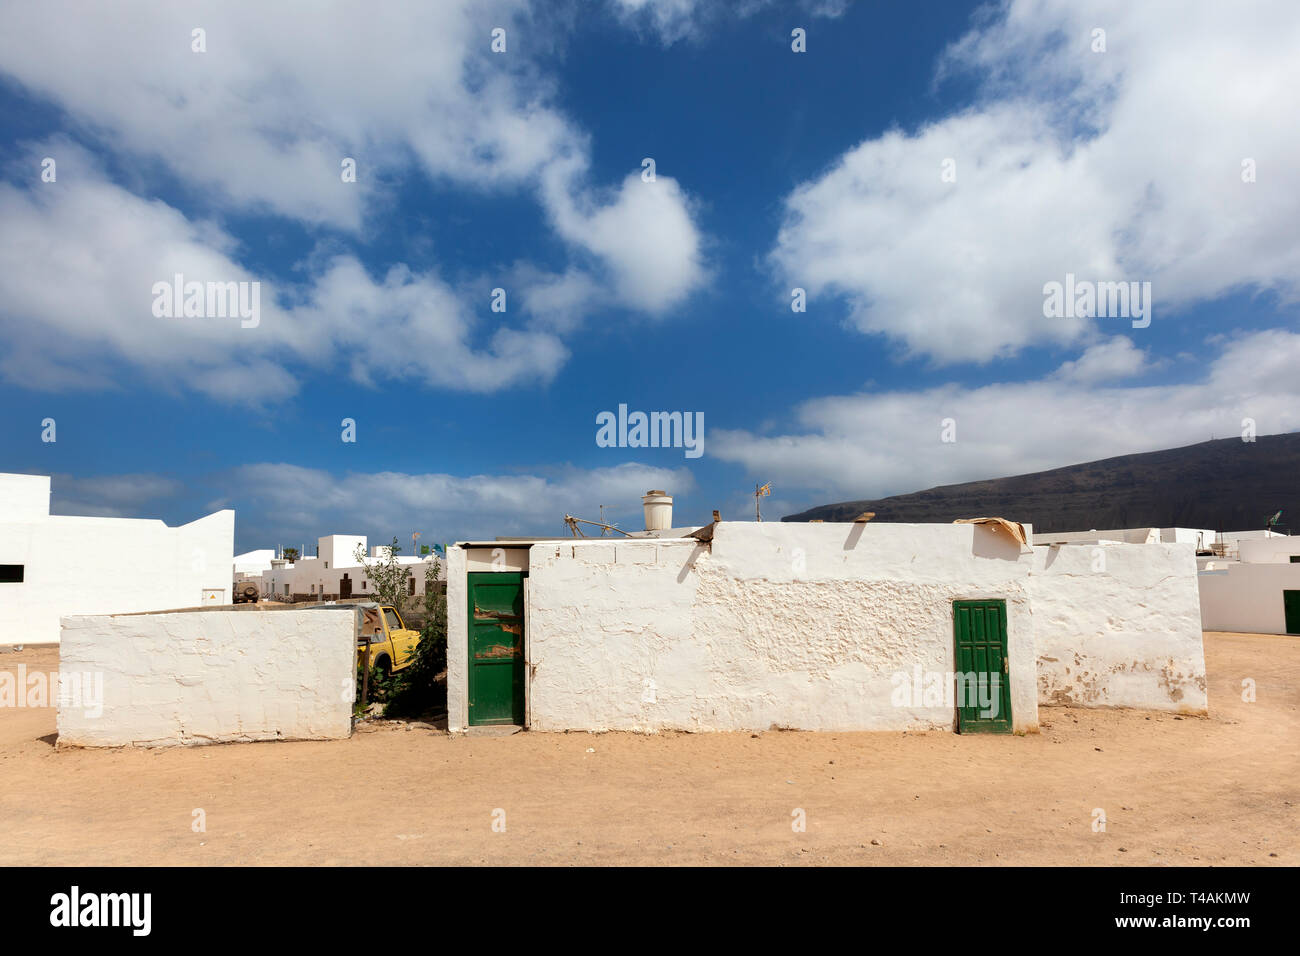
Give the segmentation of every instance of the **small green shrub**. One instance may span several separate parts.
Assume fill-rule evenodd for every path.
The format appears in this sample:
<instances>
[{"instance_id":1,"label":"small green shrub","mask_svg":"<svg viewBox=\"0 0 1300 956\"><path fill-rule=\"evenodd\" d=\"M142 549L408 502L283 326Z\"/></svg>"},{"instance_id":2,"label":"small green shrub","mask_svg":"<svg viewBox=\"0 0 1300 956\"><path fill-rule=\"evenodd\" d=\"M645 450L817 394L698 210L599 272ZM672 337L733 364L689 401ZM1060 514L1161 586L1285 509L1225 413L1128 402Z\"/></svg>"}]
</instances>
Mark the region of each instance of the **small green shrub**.
<instances>
[{"instance_id":1,"label":"small green shrub","mask_svg":"<svg viewBox=\"0 0 1300 956\"><path fill-rule=\"evenodd\" d=\"M393 677L386 696L385 717L416 717L446 704L446 685L442 678L447 668L447 604L445 594L438 580L440 562L436 558L426 562L423 601L424 622L421 631L421 637L411 664Z\"/></svg>"}]
</instances>

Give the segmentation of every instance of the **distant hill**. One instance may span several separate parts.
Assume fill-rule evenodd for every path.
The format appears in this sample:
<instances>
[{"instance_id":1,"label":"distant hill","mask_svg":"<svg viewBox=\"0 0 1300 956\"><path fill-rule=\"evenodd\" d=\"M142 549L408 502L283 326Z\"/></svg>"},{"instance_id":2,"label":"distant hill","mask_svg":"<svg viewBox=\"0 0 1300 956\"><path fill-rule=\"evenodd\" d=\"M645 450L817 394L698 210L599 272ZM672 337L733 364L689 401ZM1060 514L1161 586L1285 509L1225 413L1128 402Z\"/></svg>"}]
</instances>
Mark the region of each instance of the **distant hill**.
<instances>
[{"instance_id":1,"label":"distant hill","mask_svg":"<svg viewBox=\"0 0 1300 956\"><path fill-rule=\"evenodd\" d=\"M942 486L910 494L824 505L784 517L783 521L850 521L864 511L875 511L877 521L908 522L950 522L961 517L996 516L1033 524L1034 530L1043 532L1140 527L1188 527L1221 530L1244 530L1264 527L1268 516L1280 509L1284 512L1278 530L1291 526L1300 534L1300 433L1260 436L1251 444L1236 438L1209 441L1180 448L1122 456L1030 474Z\"/></svg>"}]
</instances>

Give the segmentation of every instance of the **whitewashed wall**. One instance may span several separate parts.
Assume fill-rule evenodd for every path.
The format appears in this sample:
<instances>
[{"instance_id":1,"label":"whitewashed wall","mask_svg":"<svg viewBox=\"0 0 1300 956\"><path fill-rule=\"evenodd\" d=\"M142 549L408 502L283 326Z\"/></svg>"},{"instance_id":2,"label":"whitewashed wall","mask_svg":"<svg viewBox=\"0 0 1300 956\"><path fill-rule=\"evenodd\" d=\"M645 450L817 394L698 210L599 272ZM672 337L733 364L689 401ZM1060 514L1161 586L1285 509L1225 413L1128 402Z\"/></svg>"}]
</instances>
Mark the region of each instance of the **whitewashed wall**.
<instances>
[{"instance_id":1,"label":"whitewashed wall","mask_svg":"<svg viewBox=\"0 0 1300 956\"><path fill-rule=\"evenodd\" d=\"M108 616L75 616L64 618L59 669L65 675L102 675L102 708L86 708L84 700L60 701L58 716L59 745L96 747L155 746L284 739L332 739L350 736L355 684L355 627L352 609L331 610L219 611Z\"/></svg>"},{"instance_id":2,"label":"whitewashed wall","mask_svg":"<svg viewBox=\"0 0 1300 956\"><path fill-rule=\"evenodd\" d=\"M0 521L15 522L42 520L48 516L51 492L51 480L49 476L0 473Z\"/></svg>"},{"instance_id":3,"label":"whitewashed wall","mask_svg":"<svg viewBox=\"0 0 1300 956\"><path fill-rule=\"evenodd\" d=\"M260 549L233 556L235 576L244 575L253 575L271 571L271 562L275 557L275 549Z\"/></svg>"},{"instance_id":4,"label":"whitewashed wall","mask_svg":"<svg viewBox=\"0 0 1300 956\"><path fill-rule=\"evenodd\" d=\"M468 626L467 561L465 548L450 544L446 550L448 635L448 664L447 681L449 730L454 732L464 730L468 725ZM525 640L528 633L525 627Z\"/></svg>"},{"instance_id":5,"label":"whitewashed wall","mask_svg":"<svg viewBox=\"0 0 1300 956\"><path fill-rule=\"evenodd\" d=\"M998 597L1007 601L1013 720L1017 732L1037 729L1039 703L1135 707L1201 713L1207 708L1194 550L1191 544L1120 544L1023 549L1004 533L973 525L735 523L718 524L711 547L688 539L535 543L528 555L526 641L528 725L537 730L751 730L778 727L830 730L951 729L955 718L952 700L899 701L898 673L949 674L954 670L952 601ZM449 550L449 722L453 732L467 726L466 569L490 570L486 549Z\"/></svg>"},{"instance_id":6,"label":"whitewashed wall","mask_svg":"<svg viewBox=\"0 0 1300 956\"><path fill-rule=\"evenodd\" d=\"M1066 544L1089 544L1101 541L1108 541L1135 544L1155 543L1161 540L1161 529L1150 527L1145 528L1092 530L1069 532L1035 532L1032 539L1035 545Z\"/></svg>"},{"instance_id":7,"label":"whitewashed wall","mask_svg":"<svg viewBox=\"0 0 1300 956\"><path fill-rule=\"evenodd\" d=\"M1035 545L1066 544L1082 544L1109 541L1133 544L1156 543L1187 543L1199 548L1208 549L1216 542L1216 532L1209 529L1181 528L1149 528L1113 529L1066 532L1036 532L1032 538Z\"/></svg>"},{"instance_id":8,"label":"whitewashed wall","mask_svg":"<svg viewBox=\"0 0 1300 956\"><path fill-rule=\"evenodd\" d=\"M1272 634L1286 634L1283 590L1300 590L1300 564L1264 563L1229 563L1218 565L1219 569L1202 571L1198 576L1201 619L1206 630Z\"/></svg>"},{"instance_id":9,"label":"whitewashed wall","mask_svg":"<svg viewBox=\"0 0 1300 956\"><path fill-rule=\"evenodd\" d=\"M1275 536L1240 541L1238 547L1239 558L1243 563L1291 563L1291 558L1300 554L1300 535L1292 536Z\"/></svg>"},{"instance_id":10,"label":"whitewashed wall","mask_svg":"<svg viewBox=\"0 0 1300 956\"><path fill-rule=\"evenodd\" d=\"M1105 543L1091 546L1036 547L1030 590L1034 615L1041 703L1126 707L1204 714L1208 705L1194 544L1160 544L1132 545Z\"/></svg>"},{"instance_id":11,"label":"whitewashed wall","mask_svg":"<svg viewBox=\"0 0 1300 956\"><path fill-rule=\"evenodd\" d=\"M124 613L231 603L235 512L224 510L175 528L156 520L61 516L32 513L34 495L22 492L34 482L0 480L0 563L24 565L24 583L0 584L0 644L58 643L60 615ZM2 496L13 491L21 507ZM45 505L48 510L48 480L44 478ZM34 476L0 476L4 479L30 479Z\"/></svg>"},{"instance_id":12,"label":"whitewashed wall","mask_svg":"<svg viewBox=\"0 0 1300 956\"><path fill-rule=\"evenodd\" d=\"M1003 533L969 525L735 523L718 524L711 548L689 540L538 544L530 552L527 654L531 669L529 725L538 730L764 730L774 727L816 730L952 729L956 712L950 701L896 700L897 674L951 674L954 668L952 600L1002 597L1007 602L1013 721L1016 731L1036 731L1038 719L1032 624L1025 587L1031 558Z\"/></svg>"}]
</instances>

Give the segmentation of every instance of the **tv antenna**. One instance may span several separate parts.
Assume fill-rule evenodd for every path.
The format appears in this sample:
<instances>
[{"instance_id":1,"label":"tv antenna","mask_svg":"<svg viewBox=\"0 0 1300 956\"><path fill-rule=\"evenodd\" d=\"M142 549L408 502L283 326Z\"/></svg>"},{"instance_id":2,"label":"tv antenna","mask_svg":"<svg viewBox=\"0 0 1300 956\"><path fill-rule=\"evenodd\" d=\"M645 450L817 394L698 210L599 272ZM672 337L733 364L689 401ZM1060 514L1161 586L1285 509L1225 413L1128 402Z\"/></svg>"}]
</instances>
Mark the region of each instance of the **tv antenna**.
<instances>
[{"instance_id":1,"label":"tv antenna","mask_svg":"<svg viewBox=\"0 0 1300 956\"><path fill-rule=\"evenodd\" d=\"M605 512L606 505L599 505L600 513L600 522L602 526L601 537L608 536L609 530L612 529L617 530L617 523L606 523Z\"/></svg>"},{"instance_id":2,"label":"tv antenna","mask_svg":"<svg viewBox=\"0 0 1300 956\"><path fill-rule=\"evenodd\" d=\"M601 537L606 536L608 532L613 531L628 537L634 536L613 525L600 521L593 521L576 517L570 514L566 514L563 520L574 537L586 537L585 533L577 525L582 524L593 525L601 528Z\"/></svg>"},{"instance_id":3,"label":"tv antenna","mask_svg":"<svg viewBox=\"0 0 1300 956\"><path fill-rule=\"evenodd\" d=\"M762 497L771 495L771 482L760 485L756 485L755 495L756 503L756 521L762 522L760 507L760 502Z\"/></svg>"}]
</instances>

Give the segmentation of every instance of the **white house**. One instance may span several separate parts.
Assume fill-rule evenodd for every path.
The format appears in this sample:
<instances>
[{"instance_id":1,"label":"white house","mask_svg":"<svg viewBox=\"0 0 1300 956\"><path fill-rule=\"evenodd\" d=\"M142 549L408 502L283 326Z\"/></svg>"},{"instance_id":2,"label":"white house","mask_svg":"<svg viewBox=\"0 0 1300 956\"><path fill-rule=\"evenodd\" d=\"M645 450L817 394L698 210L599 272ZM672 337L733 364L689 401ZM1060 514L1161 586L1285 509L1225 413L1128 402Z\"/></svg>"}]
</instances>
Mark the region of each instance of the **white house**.
<instances>
[{"instance_id":1,"label":"white house","mask_svg":"<svg viewBox=\"0 0 1300 956\"><path fill-rule=\"evenodd\" d=\"M1237 541L1237 561L1228 558L1205 561L1198 575L1203 622L1206 629L1269 634L1300 634L1300 536L1262 535Z\"/></svg>"},{"instance_id":2,"label":"white house","mask_svg":"<svg viewBox=\"0 0 1300 956\"><path fill-rule=\"evenodd\" d=\"M234 571L236 580L240 580L245 576L250 576L271 570L271 561L277 557L274 549L262 549L234 555Z\"/></svg>"},{"instance_id":3,"label":"white house","mask_svg":"<svg viewBox=\"0 0 1300 956\"><path fill-rule=\"evenodd\" d=\"M113 614L230 603L233 559L234 511L225 509L176 528L158 520L50 515L50 477L0 473L0 644L58 643L60 616L76 614Z\"/></svg>"},{"instance_id":4,"label":"white house","mask_svg":"<svg viewBox=\"0 0 1300 956\"><path fill-rule=\"evenodd\" d=\"M1094 545L1109 541L1135 542L1193 542L1197 548L1198 590L1203 630L1277 634L1300 634L1300 536L1287 536L1265 529L1225 532L1178 528L1137 528L1079 532L1035 532L1034 544Z\"/></svg>"},{"instance_id":5,"label":"white house","mask_svg":"<svg viewBox=\"0 0 1300 956\"><path fill-rule=\"evenodd\" d=\"M282 601L300 601L346 599L373 593L373 583L367 577L364 567L356 557L358 550L375 561L387 560L390 546L375 546L367 552L366 536L333 534L317 538L317 556L301 556L292 562L274 557L274 550L249 552L250 555L270 555L267 568L237 573L236 580L252 580L258 582L262 598ZM396 563L409 566L408 596L418 597L424 594L424 565L429 558L399 554ZM445 566L440 571L438 580L445 580Z\"/></svg>"},{"instance_id":6,"label":"white house","mask_svg":"<svg viewBox=\"0 0 1300 956\"><path fill-rule=\"evenodd\" d=\"M1032 545L1023 525L981 518L982 523L937 524L716 522L687 536L463 542L448 549L448 711L451 731L486 724L519 724L541 730L934 730L1034 732L1040 704L1137 707L1203 715L1208 707L1193 544L1101 542L1095 549Z\"/></svg>"}]
</instances>

